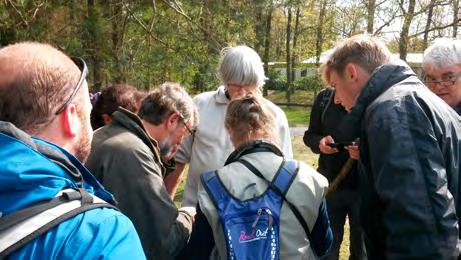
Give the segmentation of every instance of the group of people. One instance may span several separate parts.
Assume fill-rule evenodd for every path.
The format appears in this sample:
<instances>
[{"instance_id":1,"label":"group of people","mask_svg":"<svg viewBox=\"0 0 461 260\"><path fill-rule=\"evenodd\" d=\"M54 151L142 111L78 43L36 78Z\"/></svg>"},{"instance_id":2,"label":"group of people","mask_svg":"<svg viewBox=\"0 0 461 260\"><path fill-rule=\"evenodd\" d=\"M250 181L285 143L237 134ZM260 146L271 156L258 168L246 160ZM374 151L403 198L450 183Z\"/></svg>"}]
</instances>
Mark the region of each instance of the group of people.
<instances>
[{"instance_id":1,"label":"group of people","mask_svg":"<svg viewBox=\"0 0 461 260\"><path fill-rule=\"evenodd\" d=\"M456 259L459 255L459 179L461 124L457 111L461 111L461 44L457 41L438 42L425 51L423 66L426 77L422 82L405 62L393 59L385 45L373 36L359 35L343 40L321 67L324 84L332 87L320 92L313 105L309 127L304 136L304 143L320 155L318 169L294 160L287 118L282 110L261 96L265 75L260 56L246 45L223 49L218 69L222 84L217 90L200 94L192 98L179 83L167 82L146 93L126 84L109 86L91 101L86 80L87 68L83 59L70 57L47 44L27 42L9 45L0 49L0 243L0 256L15 259L111 258L116 259L237 259L251 251L259 259L314 259L318 257L338 259L345 221L348 215L351 235L351 259ZM36 230L23 230L27 223L26 212L62 198L74 197L66 189L78 191L82 205L89 202L86 193L100 203L58 221L51 219ZM182 205L178 209L172 201L187 163L188 171ZM19 223L8 224L12 217L21 216ZM10 241L21 234L20 244ZM268 245L269 251L257 250Z\"/></svg>"}]
</instances>

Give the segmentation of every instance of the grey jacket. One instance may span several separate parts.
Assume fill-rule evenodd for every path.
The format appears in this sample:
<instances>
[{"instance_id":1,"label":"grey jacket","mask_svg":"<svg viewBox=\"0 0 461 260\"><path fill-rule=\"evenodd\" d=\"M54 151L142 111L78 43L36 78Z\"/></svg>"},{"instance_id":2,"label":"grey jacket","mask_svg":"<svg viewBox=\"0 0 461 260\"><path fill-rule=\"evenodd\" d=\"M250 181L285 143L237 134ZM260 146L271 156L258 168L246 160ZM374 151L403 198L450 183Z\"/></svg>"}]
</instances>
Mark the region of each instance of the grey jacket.
<instances>
[{"instance_id":1,"label":"grey jacket","mask_svg":"<svg viewBox=\"0 0 461 260\"><path fill-rule=\"evenodd\" d=\"M179 212L166 191L163 180L164 170L160 158L157 142L148 135L139 118L127 110L120 108L113 116L113 122L95 132L92 144L92 151L87 162L87 166L104 186L113 194L118 202L118 207L133 221L134 225L140 236L144 251L148 259L172 259L186 244L190 235L192 223L191 217L184 212Z\"/></svg>"},{"instance_id":2,"label":"grey jacket","mask_svg":"<svg viewBox=\"0 0 461 260\"><path fill-rule=\"evenodd\" d=\"M367 252L370 259L454 259L458 253L456 248L459 236L458 226L461 215L461 180L460 176L461 144L461 134L460 117L442 100L429 91L404 62L398 61L393 64L384 65L375 71L360 94L352 111L347 117L347 132L350 139L360 136L360 167L363 191L361 216L367 240Z\"/></svg>"},{"instance_id":3,"label":"grey jacket","mask_svg":"<svg viewBox=\"0 0 461 260\"><path fill-rule=\"evenodd\" d=\"M323 206L328 182L325 177L318 173L314 169L302 162L298 162L300 167L297 175L286 194L286 199L294 205L305 219L311 233L312 243L322 244L317 247L323 249L322 254L330 247L332 239L331 231L326 210ZM316 259L313 250L314 245L307 239L303 228L287 204L283 203L281 210L280 223L280 259L288 260L293 259ZM242 201L261 196L268 188L267 182L258 177L239 162L234 162L218 170L218 175L225 188L236 198ZM226 259L227 255L225 238L216 208L201 182L198 191L199 204L212 230L216 249L212 254L212 259ZM247 154L242 157L259 170L267 180L272 180L277 172L282 162L283 158L271 152L256 152ZM198 259L192 257L188 259Z\"/></svg>"}]
</instances>

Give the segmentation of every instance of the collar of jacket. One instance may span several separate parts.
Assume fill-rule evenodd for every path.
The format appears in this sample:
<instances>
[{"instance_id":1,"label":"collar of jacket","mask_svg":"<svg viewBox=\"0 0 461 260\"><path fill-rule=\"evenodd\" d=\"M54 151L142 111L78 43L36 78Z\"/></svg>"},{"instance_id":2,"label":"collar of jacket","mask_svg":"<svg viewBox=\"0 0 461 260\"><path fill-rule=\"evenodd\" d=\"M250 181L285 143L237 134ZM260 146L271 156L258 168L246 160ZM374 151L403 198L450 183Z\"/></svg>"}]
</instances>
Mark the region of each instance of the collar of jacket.
<instances>
[{"instance_id":1,"label":"collar of jacket","mask_svg":"<svg viewBox=\"0 0 461 260\"><path fill-rule=\"evenodd\" d=\"M417 76L408 65L403 61L399 59L394 59L388 63L377 68L372 74L364 87L360 93L353 108L349 114L345 117L341 126L342 132L339 139L342 141L353 141L360 136L360 134L362 119L367 108L372 102L392 86L411 76Z\"/></svg>"},{"instance_id":2,"label":"collar of jacket","mask_svg":"<svg viewBox=\"0 0 461 260\"><path fill-rule=\"evenodd\" d=\"M269 140L257 139L259 140L254 140L242 145L231 153L228 157L224 165L227 165L238 160L245 155L258 152L271 152L279 156L284 157L283 153L279 147L270 141Z\"/></svg>"},{"instance_id":3,"label":"collar of jacket","mask_svg":"<svg viewBox=\"0 0 461 260\"><path fill-rule=\"evenodd\" d=\"M113 196L103 188L86 168L71 154L60 147L41 139L32 137L8 122L0 121L0 194L0 209L2 213L7 214L16 210L27 206L35 202L49 199L53 197L60 191L65 188L74 188L83 187L92 193L110 203L115 203Z\"/></svg>"},{"instance_id":4,"label":"collar of jacket","mask_svg":"<svg viewBox=\"0 0 461 260\"><path fill-rule=\"evenodd\" d=\"M149 135L144 126L141 120L137 115L126 109L119 107L117 111L113 113L112 117L112 121L121 125L142 140L144 144L146 144L153 153L155 157L154 159L158 162L161 167L162 171L162 175L165 176L165 167L164 167L161 159L159 146L157 141Z\"/></svg>"},{"instance_id":5,"label":"collar of jacket","mask_svg":"<svg viewBox=\"0 0 461 260\"><path fill-rule=\"evenodd\" d=\"M227 98L225 91L225 87L226 86L222 85L218 87L214 96L215 100L216 103L221 104L227 104L231 101Z\"/></svg>"}]
</instances>

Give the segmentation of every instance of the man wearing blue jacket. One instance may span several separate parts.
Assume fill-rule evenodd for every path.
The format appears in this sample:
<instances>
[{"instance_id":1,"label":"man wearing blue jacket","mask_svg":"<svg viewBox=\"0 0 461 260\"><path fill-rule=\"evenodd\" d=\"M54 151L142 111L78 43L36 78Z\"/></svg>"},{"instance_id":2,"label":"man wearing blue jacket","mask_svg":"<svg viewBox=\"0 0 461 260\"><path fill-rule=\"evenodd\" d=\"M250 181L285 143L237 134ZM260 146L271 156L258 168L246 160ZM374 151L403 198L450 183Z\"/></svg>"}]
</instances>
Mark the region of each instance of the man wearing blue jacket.
<instances>
[{"instance_id":1,"label":"man wearing blue jacket","mask_svg":"<svg viewBox=\"0 0 461 260\"><path fill-rule=\"evenodd\" d=\"M71 59L53 47L44 44L27 42L10 45L0 49L0 210L3 217L25 208L51 199L64 189L75 189L82 188L111 204L115 203L112 195L104 189L80 162L85 160L88 155L92 136L90 121L91 104L89 99L88 88L85 78L87 71L84 61L80 59ZM108 208L96 208L70 218L11 253L8 259L94 259L98 258L121 259L145 259L139 238L130 220L118 211ZM0 235L0 246L5 242Z\"/></svg>"}]
</instances>

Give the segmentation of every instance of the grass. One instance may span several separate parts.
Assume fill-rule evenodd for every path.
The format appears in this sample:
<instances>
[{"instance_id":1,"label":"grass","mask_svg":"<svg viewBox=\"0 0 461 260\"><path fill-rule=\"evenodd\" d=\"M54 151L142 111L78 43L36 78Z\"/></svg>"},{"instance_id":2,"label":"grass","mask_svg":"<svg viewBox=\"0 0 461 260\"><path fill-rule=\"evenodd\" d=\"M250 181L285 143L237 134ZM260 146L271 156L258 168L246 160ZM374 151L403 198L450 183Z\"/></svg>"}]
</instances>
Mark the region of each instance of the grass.
<instances>
[{"instance_id":1,"label":"grass","mask_svg":"<svg viewBox=\"0 0 461 260\"><path fill-rule=\"evenodd\" d=\"M311 152L309 148L305 146L302 140L302 136L292 136L292 142L294 157L297 160L303 161L308 164L312 166L314 169L317 168L318 163L318 155ZM339 259L349 259L349 227L347 221L344 230L344 235L342 244L340 250L340 255ZM179 207L183 195L186 176L183 176L182 180L179 186L174 200L176 205ZM187 174L187 167L185 171Z\"/></svg>"},{"instance_id":2,"label":"grass","mask_svg":"<svg viewBox=\"0 0 461 260\"><path fill-rule=\"evenodd\" d=\"M315 97L314 92L312 91L301 90L297 90L291 97L290 103L298 104L309 105L313 104ZM286 97L286 93L282 91L270 91L268 96L266 98L270 100L275 103L287 103Z\"/></svg>"}]
</instances>

